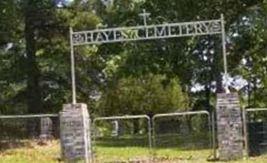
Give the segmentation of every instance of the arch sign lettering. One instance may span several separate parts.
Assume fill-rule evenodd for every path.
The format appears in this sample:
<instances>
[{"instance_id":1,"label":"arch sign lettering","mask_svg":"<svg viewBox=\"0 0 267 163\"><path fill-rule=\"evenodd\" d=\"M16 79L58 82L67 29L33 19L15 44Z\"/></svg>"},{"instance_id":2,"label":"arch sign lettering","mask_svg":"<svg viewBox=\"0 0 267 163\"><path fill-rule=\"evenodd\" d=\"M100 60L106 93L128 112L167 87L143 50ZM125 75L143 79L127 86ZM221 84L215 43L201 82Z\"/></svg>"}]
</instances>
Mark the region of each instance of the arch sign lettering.
<instances>
[{"instance_id":1,"label":"arch sign lettering","mask_svg":"<svg viewBox=\"0 0 267 163\"><path fill-rule=\"evenodd\" d=\"M224 73L227 74L227 62L226 57L225 36L224 17L222 14L220 19L213 20L197 21L191 22L171 23L167 23L155 25L147 25L147 18L151 15L144 10L143 9L143 13L139 14L143 19L143 25L127 27L110 28L90 30L88 31L74 31L70 27L70 36L71 54L72 76L72 83L73 103L76 103L75 73L74 68L74 46L88 45L110 43L122 42L133 41L150 40L171 38L184 37L194 36L213 35L222 35L222 49L224 65Z\"/></svg>"}]
</instances>

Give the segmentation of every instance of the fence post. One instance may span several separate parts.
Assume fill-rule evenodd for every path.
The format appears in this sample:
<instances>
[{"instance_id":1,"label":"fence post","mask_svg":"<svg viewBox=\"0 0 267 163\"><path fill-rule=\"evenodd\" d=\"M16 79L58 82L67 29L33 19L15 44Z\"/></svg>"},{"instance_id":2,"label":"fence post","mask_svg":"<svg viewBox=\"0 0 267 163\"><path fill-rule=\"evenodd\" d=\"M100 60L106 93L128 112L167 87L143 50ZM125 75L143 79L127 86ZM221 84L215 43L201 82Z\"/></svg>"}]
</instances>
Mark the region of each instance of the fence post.
<instances>
[{"instance_id":1,"label":"fence post","mask_svg":"<svg viewBox=\"0 0 267 163\"><path fill-rule=\"evenodd\" d=\"M151 118L149 117L147 117L148 123L148 135L149 141L149 145L150 151L152 148L152 137L151 130L152 132L151 125Z\"/></svg>"},{"instance_id":2,"label":"fence post","mask_svg":"<svg viewBox=\"0 0 267 163\"><path fill-rule=\"evenodd\" d=\"M212 111L212 116L211 114L212 122L212 138L213 150L213 154L214 160L217 156L216 155L216 142L215 127L215 114L214 116L215 112L216 111Z\"/></svg>"},{"instance_id":3,"label":"fence post","mask_svg":"<svg viewBox=\"0 0 267 163\"><path fill-rule=\"evenodd\" d=\"M247 123L247 115L246 110L243 106L242 110L243 124L244 139L245 151L245 157L248 157L249 153L248 142L248 138Z\"/></svg>"},{"instance_id":4,"label":"fence post","mask_svg":"<svg viewBox=\"0 0 267 163\"><path fill-rule=\"evenodd\" d=\"M153 147L155 150L156 145L155 138L155 118L153 115L152 120L152 137Z\"/></svg>"}]
</instances>

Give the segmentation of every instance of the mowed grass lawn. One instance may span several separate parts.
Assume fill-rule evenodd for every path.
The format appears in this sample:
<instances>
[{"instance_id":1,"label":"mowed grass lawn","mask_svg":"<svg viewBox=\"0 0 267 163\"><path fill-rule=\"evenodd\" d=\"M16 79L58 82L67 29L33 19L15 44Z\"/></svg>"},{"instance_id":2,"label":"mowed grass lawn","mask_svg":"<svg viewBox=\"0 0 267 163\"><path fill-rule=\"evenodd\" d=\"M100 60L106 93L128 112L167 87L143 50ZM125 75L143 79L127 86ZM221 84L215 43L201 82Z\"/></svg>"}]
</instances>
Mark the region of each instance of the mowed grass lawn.
<instances>
[{"instance_id":1,"label":"mowed grass lawn","mask_svg":"<svg viewBox=\"0 0 267 163\"><path fill-rule=\"evenodd\" d=\"M176 148L163 149L159 149L151 151L144 147L135 147L131 146L127 147L109 147L99 146L95 148L96 152L95 157L96 155L95 163L116 163L123 162L140 163L137 161L149 162L153 162L151 158L154 158L154 162L170 163L174 162L192 162L197 163L202 162L206 162L207 157L211 154L211 150L180 150ZM0 151L0 163L49 163L64 162L60 160L60 146L58 141L52 141L44 145L39 145L35 142L26 143L28 144L23 147L19 147ZM264 156L255 157L245 160L231 161L235 163L239 162L254 163L267 163L267 155L262 155Z\"/></svg>"}]
</instances>

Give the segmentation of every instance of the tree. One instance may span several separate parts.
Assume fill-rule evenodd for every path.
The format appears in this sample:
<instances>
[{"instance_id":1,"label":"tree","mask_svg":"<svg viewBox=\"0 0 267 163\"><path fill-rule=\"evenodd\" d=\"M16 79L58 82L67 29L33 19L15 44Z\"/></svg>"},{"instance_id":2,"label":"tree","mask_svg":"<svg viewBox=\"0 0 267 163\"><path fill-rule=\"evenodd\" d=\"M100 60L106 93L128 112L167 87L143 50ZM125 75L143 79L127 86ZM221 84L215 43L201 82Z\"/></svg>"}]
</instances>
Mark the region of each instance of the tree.
<instances>
[{"instance_id":1,"label":"tree","mask_svg":"<svg viewBox=\"0 0 267 163\"><path fill-rule=\"evenodd\" d=\"M25 52L23 42L24 44L23 36L23 26L22 24L23 20L23 16L19 13L21 13L20 3L15 0L10 1L0 1L0 11L1 15L0 22L0 72L0 87L1 91L0 100L0 112L11 113L20 113L25 111L25 106L22 101L26 99L24 90L26 86L24 81L25 77L24 72L24 56ZM10 109L11 104L13 106L13 110Z\"/></svg>"},{"instance_id":2,"label":"tree","mask_svg":"<svg viewBox=\"0 0 267 163\"><path fill-rule=\"evenodd\" d=\"M1 109L6 113L16 113L20 114L24 113L57 112L61 109L63 103L69 102L71 98L70 88L71 82L70 78L69 43L69 27L72 26L76 29L84 29L87 27L95 28L97 20L96 16L88 11L91 8L84 8L82 4L77 2L68 8L57 8L56 4L50 0L39 1L35 0L18 1L14 0L1 2L0 11L6 13L0 18L1 23L0 27L1 31L1 37L0 42L2 47L0 52L1 56L0 81L0 87L3 88L3 93L0 98ZM78 52L83 52L81 56L77 55L77 61L79 62L81 57L85 57L92 48L84 48ZM88 98L88 91L85 100L80 93L78 97L82 97L85 102ZM81 74L84 74L84 69Z\"/></svg>"},{"instance_id":3,"label":"tree","mask_svg":"<svg viewBox=\"0 0 267 163\"><path fill-rule=\"evenodd\" d=\"M266 78L267 74L266 47L267 37L266 32L266 18L267 14L264 8L264 3L259 5L249 8L243 13L239 17L230 29L231 37L231 53L234 54L230 63L232 74L243 78L246 82L243 87L240 91L246 101L243 103L249 107L265 107L267 103L266 94Z\"/></svg>"},{"instance_id":4,"label":"tree","mask_svg":"<svg viewBox=\"0 0 267 163\"><path fill-rule=\"evenodd\" d=\"M205 89L200 91L201 93L196 94L197 98L201 98L205 94L207 104L204 106L210 106L211 97L214 97L214 88L218 92L222 92L222 77L223 67L221 49L221 37L202 37L200 38L184 38L165 40L165 39L154 41L135 43L128 43L122 44L120 48L116 45L106 46L100 46L99 55L102 51L107 52L117 50L117 52L109 55L116 55L122 57L121 62L117 62L117 70L114 79L129 75L141 76L150 72L158 74L166 74L170 77L178 76L181 82L182 89L188 91L197 84L204 85ZM218 0L192 1L185 0L173 1L149 1L140 1L136 4L134 1L120 2L114 2L114 7L105 10L103 6L98 8L97 12L103 20L106 20L108 26L113 26L138 24L142 22L136 15L144 8L151 13L150 24L155 24L167 22L179 22L196 20L215 19L220 18L220 14L224 13L226 20L226 29L228 37L231 37L229 33L230 29L236 22L244 12L253 7L260 5L262 1L238 1L234 0L222 1ZM227 42L230 76L233 74L232 67L237 66L240 60L234 60L236 54L230 51L231 42ZM131 9L126 11L124 10L131 5ZM122 10L126 14L121 14Z\"/></svg>"},{"instance_id":5,"label":"tree","mask_svg":"<svg viewBox=\"0 0 267 163\"><path fill-rule=\"evenodd\" d=\"M57 112L61 109L62 103L71 102L71 89L69 51L69 26L73 27L74 31L95 29L98 25L101 29L101 24L109 27L130 26L142 23L138 15L144 8L151 13L149 24L158 24L168 22L178 22L209 19L218 19L223 12L226 19L227 45L229 68L229 73L234 79L240 76L249 82L240 92L244 97L249 93L249 105L262 106L266 105L266 78L266 62L264 58L266 54L266 32L264 22L266 18L266 0L245 1L241 0L229 0L225 1L217 0L192 1L188 0L145 0L130 0L124 1L120 0L114 1L113 5L107 6L103 5L101 1L90 1L76 0L67 6L59 8L52 0L37 1L33 0L20 1L18 0L0 1L0 48L0 87L1 91L0 98L0 109L6 113L20 113ZM119 85L126 87L127 83L132 84L140 82L139 78L149 80L148 74L156 74L163 77L164 82L179 78L180 89L189 95L190 106L210 106L215 94L215 89L219 90L221 83L222 61L220 37L197 37L195 38L182 38L166 39L142 42L132 42L103 45L87 46L75 48L78 101L89 103L92 112L98 107L98 99L101 95L106 96ZM204 88L195 92L191 91L197 84ZM245 59L246 64L242 64Z\"/></svg>"},{"instance_id":6,"label":"tree","mask_svg":"<svg viewBox=\"0 0 267 163\"><path fill-rule=\"evenodd\" d=\"M138 78L132 76L125 78L119 79L119 81L109 89L106 91L101 100L101 103L99 109L100 114L108 115L127 114L145 114L152 115L158 113L163 113L175 111L180 111L188 109L188 99L186 93L182 92L179 82L177 78L169 79L164 75L158 75L148 74Z\"/></svg>"}]
</instances>

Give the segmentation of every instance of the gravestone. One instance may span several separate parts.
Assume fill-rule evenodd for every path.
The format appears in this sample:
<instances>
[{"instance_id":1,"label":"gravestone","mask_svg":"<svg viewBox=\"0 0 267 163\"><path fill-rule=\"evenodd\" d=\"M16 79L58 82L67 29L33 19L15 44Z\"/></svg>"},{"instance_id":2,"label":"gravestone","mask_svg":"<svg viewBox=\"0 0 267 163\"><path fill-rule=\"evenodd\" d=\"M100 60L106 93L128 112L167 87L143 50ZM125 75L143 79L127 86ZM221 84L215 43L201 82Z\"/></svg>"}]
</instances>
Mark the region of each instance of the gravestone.
<instances>
[{"instance_id":1,"label":"gravestone","mask_svg":"<svg viewBox=\"0 0 267 163\"><path fill-rule=\"evenodd\" d=\"M88 105L79 103L80 104L66 104L63 106L63 110L60 114L60 133L61 147L62 155L63 159L70 161L77 160L83 160L88 163L90 159L91 160L92 153L91 152L91 147L90 126L90 122L89 115L87 110L87 106Z\"/></svg>"},{"instance_id":2,"label":"gravestone","mask_svg":"<svg viewBox=\"0 0 267 163\"><path fill-rule=\"evenodd\" d=\"M239 159L243 157L243 140L242 125L241 112L238 94L236 93L230 93L228 94L224 93L220 93L222 94L217 94L217 105L216 103L217 120L218 152L220 161L221 160L230 160Z\"/></svg>"},{"instance_id":3,"label":"gravestone","mask_svg":"<svg viewBox=\"0 0 267 163\"><path fill-rule=\"evenodd\" d=\"M40 139L44 140L49 139L50 139L54 136L52 136L53 128L53 123L51 119L52 118L47 117L43 117L42 119L41 117L40 124L40 137L39 135Z\"/></svg>"},{"instance_id":4,"label":"gravestone","mask_svg":"<svg viewBox=\"0 0 267 163\"><path fill-rule=\"evenodd\" d=\"M112 120L112 124L113 128L111 134L112 137L118 137L119 135L119 124L118 120L114 120L113 122Z\"/></svg>"}]
</instances>

